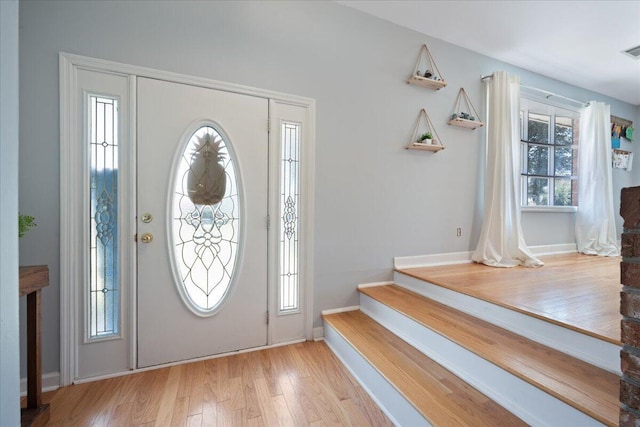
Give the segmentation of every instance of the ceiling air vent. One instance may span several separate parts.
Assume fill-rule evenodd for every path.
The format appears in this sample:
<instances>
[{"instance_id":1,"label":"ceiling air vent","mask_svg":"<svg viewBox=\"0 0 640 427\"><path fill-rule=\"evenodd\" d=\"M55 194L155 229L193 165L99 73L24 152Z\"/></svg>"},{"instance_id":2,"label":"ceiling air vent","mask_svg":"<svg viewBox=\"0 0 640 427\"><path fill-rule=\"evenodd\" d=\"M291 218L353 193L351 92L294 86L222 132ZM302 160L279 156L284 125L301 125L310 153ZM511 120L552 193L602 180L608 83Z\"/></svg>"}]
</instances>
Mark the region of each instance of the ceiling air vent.
<instances>
[{"instance_id":1,"label":"ceiling air vent","mask_svg":"<svg viewBox=\"0 0 640 427\"><path fill-rule=\"evenodd\" d=\"M625 54L637 60L638 59L640 59L640 46L636 46L636 47L631 48L624 51L622 52Z\"/></svg>"}]
</instances>

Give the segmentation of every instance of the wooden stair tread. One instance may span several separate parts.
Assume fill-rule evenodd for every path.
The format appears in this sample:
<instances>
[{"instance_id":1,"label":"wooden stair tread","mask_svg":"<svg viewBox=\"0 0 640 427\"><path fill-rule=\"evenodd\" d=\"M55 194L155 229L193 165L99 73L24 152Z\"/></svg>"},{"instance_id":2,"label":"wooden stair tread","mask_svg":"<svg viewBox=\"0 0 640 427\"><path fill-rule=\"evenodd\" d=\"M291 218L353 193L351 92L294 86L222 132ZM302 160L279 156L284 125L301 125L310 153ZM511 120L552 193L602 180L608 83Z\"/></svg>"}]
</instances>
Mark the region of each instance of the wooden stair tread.
<instances>
[{"instance_id":1,"label":"wooden stair tread","mask_svg":"<svg viewBox=\"0 0 640 427\"><path fill-rule=\"evenodd\" d=\"M618 424L619 410L619 376L561 352L533 341L396 285L386 285L360 289L360 292L399 312L525 381L530 383L605 424L613 426Z\"/></svg>"},{"instance_id":2,"label":"wooden stair tread","mask_svg":"<svg viewBox=\"0 0 640 427\"><path fill-rule=\"evenodd\" d=\"M421 413L432 425L451 426L518 426L526 424L515 416L407 343L360 311L356 310L347 312L323 315L324 321L329 324L347 341Z\"/></svg>"}]
</instances>

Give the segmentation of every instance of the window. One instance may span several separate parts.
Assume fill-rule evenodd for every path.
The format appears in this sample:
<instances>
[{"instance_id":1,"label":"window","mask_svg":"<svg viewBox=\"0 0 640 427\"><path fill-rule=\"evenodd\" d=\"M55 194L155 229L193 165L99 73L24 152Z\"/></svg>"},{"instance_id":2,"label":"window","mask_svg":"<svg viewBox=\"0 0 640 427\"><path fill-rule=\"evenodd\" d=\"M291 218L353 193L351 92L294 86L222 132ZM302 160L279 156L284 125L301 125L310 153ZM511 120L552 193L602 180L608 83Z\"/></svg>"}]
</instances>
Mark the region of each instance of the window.
<instances>
[{"instance_id":1,"label":"window","mask_svg":"<svg viewBox=\"0 0 640 427\"><path fill-rule=\"evenodd\" d=\"M190 309L201 315L212 315L225 300L235 275L238 261L240 227L242 222L239 189L236 174L235 162L230 142L212 126L206 125L200 127L191 135L178 160L176 177L173 186L171 223L173 255L172 261L174 270L179 276L176 282Z\"/></svg>"},{"instance_id":2,"label":"window","mask_svg":"<svg viewBox=\"0 0 640 427\"><path fill-rule=\"evenodd\" d=\"M578 184L577 177L578 156L579 122L580 117L578 112L560 108L523 98L521 102L521 164L522 206L541 206L550 207L577 206L577 188Z\"/></svg>"},{"instance_id":3,"label":"window","mask_svg":"<svg viewBox=\"0 0 640 427\"><path fill-rule=\"evenodd\" d=\"M91 227L90 247L91 253L89 268L90 276L88 298L89 338L93 339L117 336L119 332L118 233L117 215L118 187L117 177L118 171L118 100L113 98L89 95L90 133L89 138L90 154L90 206L89 219Z\"/></svg>"},{"instance_id":4,"label":"window","mask_svg":"<svg viewBox=\"0 0 640 427\"><path fill-rule=\"evenodd\" d=\"M280 260L279 271L279 312L293 312L299 310L299 198L300 194L299 183L299 175L301 128L301 124L283 121L281 125L280 192L280 245L279 256Z\"/></svg>"}]
</instances>

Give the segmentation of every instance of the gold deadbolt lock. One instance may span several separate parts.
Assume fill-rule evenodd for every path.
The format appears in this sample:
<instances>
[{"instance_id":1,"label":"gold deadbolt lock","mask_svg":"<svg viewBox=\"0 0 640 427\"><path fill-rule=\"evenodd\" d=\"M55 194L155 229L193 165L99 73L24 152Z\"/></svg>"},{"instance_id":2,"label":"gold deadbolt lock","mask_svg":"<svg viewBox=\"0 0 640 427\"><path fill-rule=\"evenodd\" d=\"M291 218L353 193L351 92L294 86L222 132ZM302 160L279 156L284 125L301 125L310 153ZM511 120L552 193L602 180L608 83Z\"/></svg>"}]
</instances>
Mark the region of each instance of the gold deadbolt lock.
<instances>
[{"instance_id":1,"label":"gold deadbolt lock","mask_svg":"<svg viewBox=\"0 0 640 427\"><path fill-rule=\"evenodd\" d=\"M153 238L153 235L150 233L143 233L141 237L141 242L144 243L148 243L152 242Z\"/></svg>"},{"instance_id":2,"label":"gold deadbolt lock","mask_svg":"<svg viewBox=\"0 0 640 427\"><path fill-rule=\"evenodd\" d=\"M141 217L142 222L144 223L148 223L152 222L153 218L152 214L148 213L144 213Z\"/></svg>"}]
</instances>

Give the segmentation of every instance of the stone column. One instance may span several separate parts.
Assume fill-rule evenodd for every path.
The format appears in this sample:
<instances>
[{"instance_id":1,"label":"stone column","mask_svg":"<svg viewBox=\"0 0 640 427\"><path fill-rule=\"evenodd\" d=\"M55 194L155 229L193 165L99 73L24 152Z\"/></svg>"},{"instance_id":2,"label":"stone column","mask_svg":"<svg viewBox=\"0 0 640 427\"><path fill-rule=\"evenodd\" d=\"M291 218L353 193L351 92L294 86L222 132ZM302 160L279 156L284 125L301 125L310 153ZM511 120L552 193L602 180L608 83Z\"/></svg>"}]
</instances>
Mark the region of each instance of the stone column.
<instances>
[{"instance_id":1,"label":"stone column","mask_svg":"<svg viewBox=\"0 0 640 427\"><path fill-rule=\"evenodd\" d=\"M622 252L621 275L622 290L621 295L621 313L623 317L621 328L621 338L622 342L621 361L622 378L620 385L620 399L621 403L620 422L620 427L640 427L640 187L622 188L621 197L620 213L624 220L624 228L622 236Z\"/></svg>"}]
</instances>

